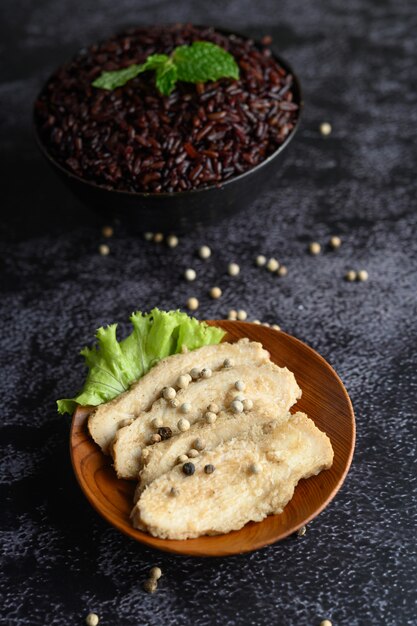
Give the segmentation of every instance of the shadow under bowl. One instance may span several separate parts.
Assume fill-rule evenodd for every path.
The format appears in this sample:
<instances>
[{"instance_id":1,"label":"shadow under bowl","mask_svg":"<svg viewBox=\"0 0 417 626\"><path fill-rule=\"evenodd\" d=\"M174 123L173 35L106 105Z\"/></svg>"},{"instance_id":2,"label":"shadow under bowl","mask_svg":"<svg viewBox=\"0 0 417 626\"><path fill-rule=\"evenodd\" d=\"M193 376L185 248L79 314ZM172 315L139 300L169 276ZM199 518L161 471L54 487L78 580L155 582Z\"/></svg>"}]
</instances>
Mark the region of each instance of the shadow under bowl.
<instances>
[{"instance_id":1,"label":"shadow under bowl","mask_svg":"<svg viewBox=\"0 0 417 626\"><path fill-rule=\"evenodd\" d=\"M112 189L81 178L62 166L51 154L39 134L36 122L34 124L35 137L40 151L65 184L86 207L108 218L118 218L135 231L184 232L229 218L250 206L252 202L262 194L278 171L282 162L284 151L292 140L299 126L303 107L302 95L299 80L287 62L274 52L274 57L285 70L293 76L293 101L299 105L298 116L294 127L279 148L258 165L240 175L219 184L182 192L164 193L131 192Z\"/></svg>"}]
</instances>

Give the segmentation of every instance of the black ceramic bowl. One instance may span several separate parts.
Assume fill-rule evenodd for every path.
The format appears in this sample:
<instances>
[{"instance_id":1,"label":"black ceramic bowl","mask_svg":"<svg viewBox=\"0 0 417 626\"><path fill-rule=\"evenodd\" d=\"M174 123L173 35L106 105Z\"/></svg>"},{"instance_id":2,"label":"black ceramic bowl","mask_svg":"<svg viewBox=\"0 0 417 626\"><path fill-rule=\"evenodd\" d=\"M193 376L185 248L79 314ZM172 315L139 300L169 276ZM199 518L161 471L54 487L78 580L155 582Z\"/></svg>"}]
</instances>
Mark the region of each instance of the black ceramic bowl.
<instances>
[{"instance_id":1,"label":"black ceramic bowl","mask_svg":"<svg viewBox=\"0 0 417 626\"><path fill-rule=\"evenodd\" d=\"M35 122L34 127L37 143L43 155L71 191L89 208L107 217L117 217L137 231L177 232L188 231L230 217L249 206L268 186L270 181L279 171L284 151L292 140L299 126L303 106L302 95L299 80L287 62L274 52L274 57L283 68L294 77L293 88L294 102L299 105L298 117L294 127L280 147L258 165L244 173L219 184L182 192L168 193L161 192L157 193L133 192L110 189L85 180L61 166L51 155L40 137ZM226 34L232 34L222 29L217 29Z\"/></svg>"}]
</instances>

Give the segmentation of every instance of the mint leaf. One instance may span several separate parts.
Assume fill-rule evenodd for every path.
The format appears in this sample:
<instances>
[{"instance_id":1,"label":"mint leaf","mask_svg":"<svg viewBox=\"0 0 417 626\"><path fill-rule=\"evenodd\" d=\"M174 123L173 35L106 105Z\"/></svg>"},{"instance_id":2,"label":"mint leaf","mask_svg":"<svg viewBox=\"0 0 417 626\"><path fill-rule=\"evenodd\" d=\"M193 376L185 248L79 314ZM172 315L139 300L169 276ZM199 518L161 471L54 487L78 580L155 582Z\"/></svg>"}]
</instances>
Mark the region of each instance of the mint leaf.
<instances>
[{"instance_id":1,"label":"mint leaf","mask_svg":"<svg viewBox=\"0 0 417 626\"><path fill-rule=\"evenodd\" d=\"M148 57L144 64L139 65L135 64L120 70L104 72L91 84L95 87L110 90L121 87L144 71L151 70L156 70L156 85L161 94L169 95L175 87L177 80L194 83L203 83L209 80L213 81L223 78L239 79L239 68L233 56L222 48L210 42L198 41L189 46L184 45L176 48L170 58L164 54L155 54Z\"/></svg>"},{"instance_id":2,"label":"mint leaf","mask_svg":"<svg viewBox=\"0 0 417 626\"><path fill-rule=\"evenodd\" d=\"M177 81L177 68L170 59L166 64L159 66L156 71L156 85L161 94L166 95L170 94L174 88Z\"/></svg>"},{"instance_id":3,"label":"mint leaf","mask_svg":"<svg viewBox=\"0 0 417 626\"><path fill-rule=\"evenodd\" d=\"M203 83L209 80L214 81L224 77L238 79L239 77L239 68L233 56L225 50L215 44L208 42L199 41L194 43L190 46L180 46L176 48L173 54L173 59L177 69L178 75L178 79L182 81L196 83Z\"/></svg>"},{"instance_id":4,"label":"mint leaf","mask_svg":"<svg viewBox=\"0 0 417 626\"><path fill-rule=\"evenodd\" d=\"M98 330L96 334L97 344L90 348L86 347L81 352L88 370L86 380L82 389L76 397L57 401L58 413L73 413L78 404L96 406L113 398L129 388L132 383L142 377L162 358L180 352L185 348L193 350L206 345L219 343L225 334L222 329L210 326L179 311L164 312L154 308L149 314L139 312L133 313L130 318L133 328L131 334L122 341L117 340L117 323Z\"/></svg>"},{"instance_id":5,"label":"mint leaf","mask_svg":"<svg viewBox=\"0 0 417 626\"><path fill-rule=\"evenodd\" d=\"M126 84L126 83L145 71L154 69L157 70L165 64L170 61L168 56L164 54L156 54L148 57L144 64L139 65L133 64L123 69L107 72L103 72L92 84L94 87L109 90L113 90Z\"/></svg>"}]
</instances>

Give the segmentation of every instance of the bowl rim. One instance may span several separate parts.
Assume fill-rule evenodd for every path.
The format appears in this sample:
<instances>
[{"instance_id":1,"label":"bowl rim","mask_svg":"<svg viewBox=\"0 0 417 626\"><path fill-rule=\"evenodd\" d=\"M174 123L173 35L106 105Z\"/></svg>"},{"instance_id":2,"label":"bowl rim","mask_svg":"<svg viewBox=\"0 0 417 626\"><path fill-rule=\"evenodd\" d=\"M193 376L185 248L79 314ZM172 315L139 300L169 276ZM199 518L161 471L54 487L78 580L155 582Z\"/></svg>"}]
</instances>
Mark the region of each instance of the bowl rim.
<instances>
[{"instance_id":1,"label":"bowl rim","mask_svg":"<svg viewBox=\"0 0 417 626\"><path fill-rule=\"evenodd\" d=\"M289 63L280 55L274 52L272 42L271 47L272 55L285 70L293 76L293 90L299 108L297 118L294 127L281 145L265 159L252 168L238 175L224 181L204 187L176 192L140 192L116 189L84 179L63 166L52 156L41 139L35 116L35 106L40 94L55 72L50 75L44 83L35 100L33 107L32 124L36 142L38 147L46 159L64 175L75 181L86 185L99 191L115 193L121 197L148 198L180 198L215 190L221 190L235 182L240 181L256 173L262 168L272 162L289 145L299 128L301 121L304 105L303 95L299 79ZM255 45L261 45L259 41L238 31L195 24L199 28L210 28L227 35L234 35L249 40L253 40Z\"/></svg>"}]
</instances>

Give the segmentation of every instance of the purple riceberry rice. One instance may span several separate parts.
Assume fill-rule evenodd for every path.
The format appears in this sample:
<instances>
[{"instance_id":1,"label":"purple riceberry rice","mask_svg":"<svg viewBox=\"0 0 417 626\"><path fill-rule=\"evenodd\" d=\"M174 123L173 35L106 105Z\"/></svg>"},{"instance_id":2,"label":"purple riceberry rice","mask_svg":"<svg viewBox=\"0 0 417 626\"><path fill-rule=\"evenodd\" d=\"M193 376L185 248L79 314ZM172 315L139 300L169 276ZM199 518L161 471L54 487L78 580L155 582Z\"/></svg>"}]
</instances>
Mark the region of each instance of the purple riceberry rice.
<instances>
[{"instance_id":1,"label":"purple riceberry rice","mask_svg":"<svg viewBox=\"0 0 417 626\"><path fill-rule=\"evenodd\" d=\"M138 192L177 192L219 184L253 168L274 152L292 131L297 120L299 108L293 97L293 78L273 57L265 46L257 46L252 40L190 25L160 26L131 29L82 51L71 61L57 70L44 87L35 104L35 119L40 138L50 154L64 167L83 179L110 189ZM223 79L205 84L178 83L170 96L164 97L156 90L154 72L145 72L115 91L106 91L92 87L92 82L104 71L120 69L134 63L143 63L147 56L156 53L170 54L176 46L189 44L198 40L211 41L228 50L235 58L240 68L239 81Z\"/></svg>"}]
</instances>

